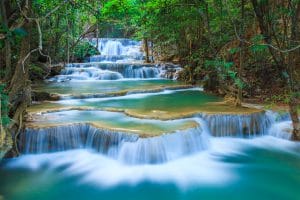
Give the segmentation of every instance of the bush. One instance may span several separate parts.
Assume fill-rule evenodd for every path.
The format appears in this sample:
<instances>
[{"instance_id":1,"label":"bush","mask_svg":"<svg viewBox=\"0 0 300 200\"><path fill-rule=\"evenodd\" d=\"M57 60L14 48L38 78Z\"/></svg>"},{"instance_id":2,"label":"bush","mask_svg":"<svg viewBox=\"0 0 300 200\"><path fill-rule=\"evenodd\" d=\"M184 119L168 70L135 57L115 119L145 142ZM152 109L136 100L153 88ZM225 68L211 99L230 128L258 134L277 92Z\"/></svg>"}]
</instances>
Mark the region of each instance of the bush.
<instances>
[{"instance_id":1,"label":"bush","mask_svg":"<svg viewBox=\"0 0 300 200\"><path fill-rule=\"evenodd\" d=\"M74 55L76 60L81 61L82 61L87 57L88 57L99 54L99 51L93 46L88 42L86 41L81 41L80 43L76 45L74 49L73 54Z\"/></svg>"}]
</instances>

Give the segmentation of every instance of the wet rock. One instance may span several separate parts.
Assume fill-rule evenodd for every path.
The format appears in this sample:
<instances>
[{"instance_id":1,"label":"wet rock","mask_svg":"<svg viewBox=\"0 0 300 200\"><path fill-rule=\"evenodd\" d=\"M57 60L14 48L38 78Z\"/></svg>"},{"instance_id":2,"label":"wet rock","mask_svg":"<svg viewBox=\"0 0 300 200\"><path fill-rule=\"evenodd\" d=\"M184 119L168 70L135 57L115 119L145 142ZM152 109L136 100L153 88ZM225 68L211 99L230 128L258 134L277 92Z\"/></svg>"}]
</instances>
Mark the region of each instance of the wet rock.
<instances>
[{"instance_id":1,"label":"wet rock","mask_svg":"<svg viewBox=\"0 0 300 200\"><path fill-rule=\"evenodd\" d=\"M162 70L161 77L164 78L171 79L175 79L173 80L177 79L179 74L182 69L180 66L181 65L178 65L170 63L160 63L162 64L158 64L158 68L159 66Z\"/></svg>"},{"instance_id":2,"label":"wet rock","mask_svg":"<svg viewBox=\"0 0 300 200\"><path fill-rule=\"evenodd\" d=\"M50 76L54 76L59 75L64 67L65 66L61 63L57 64L55 64L51 66L51 69Z\"/></svg>"},{"instance_id":3,"label":"wet rock","mask_svg":"<svg viewBox=\"0 0 300 200\"><path fill-rule=\"evenodd\" d=\"M59 95L55 94L51 94L47 92L41 91L32 91L32 100L35 101L47 101L45 100L52 101L56 101L60 99Z\"/></svg>"}]
</instances>

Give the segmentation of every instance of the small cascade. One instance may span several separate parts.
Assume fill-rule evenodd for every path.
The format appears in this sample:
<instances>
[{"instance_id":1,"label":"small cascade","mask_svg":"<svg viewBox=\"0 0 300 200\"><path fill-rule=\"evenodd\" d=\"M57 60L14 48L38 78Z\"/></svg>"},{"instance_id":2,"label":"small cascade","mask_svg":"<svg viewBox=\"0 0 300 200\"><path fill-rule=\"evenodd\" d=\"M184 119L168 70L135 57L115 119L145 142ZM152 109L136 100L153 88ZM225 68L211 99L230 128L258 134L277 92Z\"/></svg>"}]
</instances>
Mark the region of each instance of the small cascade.
<instances>
[{"instance_id":1,"label":"small cascade","mask_svg":"<svg viewBox=\"0 0 300 200\"><path fill-rule=\"evenodd\" d=\"M290 121L280 121L282 122L273 123L268 132L269 135L279 138L286 139L290 140L292 137L292 130L293 132L292 122Z\"/></svg>"},{"instance_id":2,"label":"small cascade","mask_svg":"<svg viewBox=\"0 0 300 200\"><path fill-rule=\"evenodd\" d=\"M62 70L61 74L50 79L49 80L49 81L53 81L62 82L72 80L114 80L121 79L123 78L122 74L121 74L117 72L107 70L103 70L98 68L93 67L81 68L67 67L63 70Z\"/></svg>"},{"instance_id":3,"label":"small cascade","mask_svg":"<svg viewBox=\"0 0 300 200\"><path fill-rule=\"evenodd\" d=\"M205 133L201 127L191 128L186 130L178 131L177 132L149 138L141 138L137 135L133 134L109 130L94 127L88 124L74 124L70 125L44 128L27 128L24 133L21 134L19 145L22 153L27 154L47 153L75 149L91 149L95 151L119 160L128 164L153 164L162 163L179 157L197 152L208 148L209 141L207 133Z\"/></svg>"},{"instance_id":4,"label":"small cascade","mask_svg":"<svg viewBox=\"0 0 300 200\"><path fill-rule=\"evenodd\" d=\"M134 134L128 134L120 132L103 129L96 128L87 124L73 124L71 125L60 126L45 128L28 128L21 134L20 141L20 146L21 150L24 154L39 153L47 153L52 152L63 151L72 149L85 148L90 148L104 154L113 155L119 147L120 144L125 141L129 141L131 142L137 140L138 136Z\"/></svg>"},{"instance_id":5,"label":"small cascade","mask_svg":"<svg viewBox=\"0 0 300 200\"><path fill-rule=\"evenodd\" d=\"M124 39L120 38L121 39L113 38L97 38L92 38L94 39L90 39L90 43L96 47L97 45L99 51L102 55L93 56L89 58L90 63L91 62L130 62L139 61L143 60L143 54L141 45L142 45L140 41L137 41L128 39Z\"/></svg>"},{"instance_id":6,"label":"small cascade","mask_svg":"<svg viewBox=\"0 0 300 200\"><path fill-rule=\"evenodd\" d=\"M147 67L145 66L139 67L130 66L125 68L124 77L127 78L154 78L158 77L160 73L160 69L159 69L155 67Z\"/></svg>"},{"instance_id":7,"label":"small cascade","mask_svg":"<svg viewBox=\"0 0 300 200\"><path fill-rule=\"evenodd\" d=\"M260 113L247 114L243 115L233 114L224 114L220 115L216 114L203 114L199 116L204 119L207 123L208 128L213 136L222 137L228 137L226 136L235 137L251 137L261 135L266 135L268 132L268 128L273 124L275 120L272 114L268 112L258 112Z\"/></svg>"},{"instance_id":8,"label":"small cascade","mask_svg":"<svg viewBox=\"0 0 300 200\"><path fill-rule=\"evenodd\" d=\"M153 66L149 66L145 64L137 64L115 63L93 63L95 64L89 63L73 63L75 64L70 64L63 70L62 70L61 74L48 80L53 81L61 82L71 80L115 80L125 78L158 78L161 73L161 69L157 67Z\"/></svg>"},{"instance_id":9,"label":"small cascade","mask_svg":"<svg viewBox=\"0 0 300 200\"><path fill-rule=\"evenodd\" d=\"M124 143L121 149L119 156L119 160L130 164L153 163L161 163L169 161L185 155L188 155L208 148L209 142L208 135L204 132L202 128L198 127L182 131L177 131L176 133L166 134L161 136L149 138L139 138L136 142L132 143Z\"/></svg>"},{"instance_id":10,"label":"small cascade","mask_svg":"<svg viewBox=\"0 0 300 200\"><path fill-rule=\"evenodd\" d=\"M97 46L101 55L91 56L86 63L72 63L67 65L64 70L61 71L60 75L50 78L49 81L62 82L73 80L116 80L126 78L136 78L140 79L161 78L176 79L181 68L180 66L169 63L167 64L147 64L143 63L144 56L142 50L142 43L138 41L120 38L121 39L111 38L95 38L88 40L92 45Z\"/></svg>"}]
</instances>

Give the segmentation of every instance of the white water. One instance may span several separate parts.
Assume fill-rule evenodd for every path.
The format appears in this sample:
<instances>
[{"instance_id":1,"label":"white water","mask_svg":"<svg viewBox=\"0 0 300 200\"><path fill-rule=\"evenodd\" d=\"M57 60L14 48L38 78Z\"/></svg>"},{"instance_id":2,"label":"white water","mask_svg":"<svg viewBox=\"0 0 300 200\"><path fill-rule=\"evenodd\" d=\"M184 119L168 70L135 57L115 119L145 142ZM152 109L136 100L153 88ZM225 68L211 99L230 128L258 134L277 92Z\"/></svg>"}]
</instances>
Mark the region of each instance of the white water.
<instances>
[{"instance_id":1,"label":"white water","mask_svg":"<svg viewBox=\"0 0 300 200\"><path fill-rule=\"evenodd\" d=\"M223 137L225 136L230 137L251 138L257 136L263 136L269 134L277 137L286 138L290 138L289 130L290 124L287 122L276 122L274 113L267 112L248 115L210 115L198 114L196 117L200 127L179 131L173 133L151 138L140 138L136 135L127 133L95 128L85 124L80 124L41 129L28 129L21 136L23 153L40 153L62 151L81 148L93 150L127 164L151 164L163 163L209 149L209 145L211 140L211 136ZM54 81L80 80L86 81L91 80L114 80L126 78L152 78L159 77L162 71L158 67L134 63L132 60L142 60L140 49L142 43L126 39L100 39L98 45L101 56L97 58L99 62L87 63L74 63L67 66L60 75L53 78ZM177 90L166 90L155 93L129 94L125 96L119 97L91 98L87 99L70 99L58 101L57 103L67 105L85 105L91 102L95 102L108 101L114 99L129 99L142 98L152 95L170 94L175 92L182 91L182 89ZM130 63L124 63L129 56L132 59ZM200 88L192 88L183 90L203 90ZM90 41L94 43L95 39ZM122 60L114 60L118 58Z\"/></svg>"},{"instance_id":2,"label":"white water","mask_svg":"<svg viewBox=\"0 0 300 200\"><path fill-rule=\"evenodd\" d=\"M290 140L292 137L292 129L293 131L292 122L290 121L283 121L281 122L275 123L270 127L269 131L269 135L280 138Z\"/></svg>"},{"instance_id":3,"label":"white water","mask_svg":"<svg viewBox=\"0 0 300 200\"><path fill-rule=\"evenodd\" d=\"M185 130L176 131L175 133L166 134L159 136L148 138L140 138L135 134L128 133L95 128L89 125L83 124L76 124L49 128L31 129L26 129L25 133L21 134L21 144L22 152L26 154L35 153L42 153L62 151L73 149L89 149L100 153L124 163L137 165L144 164L154 164L163 163L178 159L182 157L194 154L211 148L210 144L213 139L210 135L219 136L223 136L222 139L226 140L224 136L230 137L251 138L259 136L260 137L267 135L288 139L290 138L290 133L291 125L290 121L275 121L267 113L261 113L250 116L244 115L234 117L237 115L223 115L200 116L183 120L195 120L200 125L196 128L192 128ZM160 120L143 120L153 123ZM213 121L222 122L222 125Z\"/></svg>"},{"instance_id":4,"label":"white water","mask_svg":"<svg viewBox=\"0 0 300 200\"><path fill-rule=\"evenodd\" d=\"M181 69L179 66L170 64L163 65L151 64L143 64L143 54L141 44L141 42L127 39L99 38L98 43L98 49L101 53L101 55L93 56L89 58L89 62L85 63L75 63L69 64L62 70L61 74L48 80L50 81L61 82L73 80L116 80L126 78L133 78L144 79L164 77L165 78L177 78L175 77L171 77L170 73L167 73L168 68L174 71L174 73L179 71ZM90 41L95 47L96 45L97 39L91 39Z\"/></svg>"},{"instance_id":5,"label":"white water","mask_svg":"<svg viewBox=\"0 0 300 200\"><path fill-rule=\"evenodd\" d=\"M144 181L150 181L156 183L174 183L183 188L197 184L212 185L223 185L228 183L237 179L234 168L242 167L233 163L224 162L219 158L233 156L242 157L246 149L265 149L269 151L279 151L297 155L300 149L300 144L268 136L248 140L235 138L210 138L211 144L208 150L197 153L165 163L158 165L128 165L121 162L91 151L85 150L75 150L49 154L27 155L22 156L8 164L8 167L15 168L27 168L36 170L47 167L49 169L65 169L61 173L65 175L75 175L81 178L82 182L98 185L102 187L109 187L122 184L130 184L134 185Z\"/></svg>"},{"instance_id":6,"label":"white water","mask_svg":"<svg viewBox=\"0 0 300 200\"><path fill-rule=\"evenodd\" d=\"M244 115L228 114L224 114L216 115L218 114L209 115L205 114L200 116L206 121L211 131L212 135L220 137L251 137L264 135L268 134L269 127L276 121L273 116L274 114L268 111L264 113L259 112L259 113L248 114Z\"/></svg>"},{"instance_id":7,"label":"white water","mask_svg":"<svg viewBox=\"0 0 300 200\"><path fill-rule=\"evenodd\" d=\"M151 163L155 164L165 162L206 149L208 148L209 144L208 134L206 129L200 127L205 127L205 125L185 130L150 138L140 138L135 134L130 134L121 132L95 128L89 125L81 124L76 124L74 125L58 126L50 128L30 129L31 128L26 129L24 133L21 134L21 144L22 152L26 154L35 153L43 153L61 151L84 148L93 150L128 164L140 164Z\"/></svg>"},{"instance_id":8,"label":"white water","mask_svg":"<svg viewBox=\"0 0 300 200\"><path fill-rule=\"evenodd\" d=\"M95 47L98 46L98 51L102 54L98 56L94 56L90 57L90 62L131 62L142 61L143 58L142 45L140 41L138 41L127 39L122 39L104 38L100 38L98 39L98 40L96 38L90 40L91 44L93 44ZM98 41L98 45L97 46L97 41Z\"/></svg>"}]
</instances>

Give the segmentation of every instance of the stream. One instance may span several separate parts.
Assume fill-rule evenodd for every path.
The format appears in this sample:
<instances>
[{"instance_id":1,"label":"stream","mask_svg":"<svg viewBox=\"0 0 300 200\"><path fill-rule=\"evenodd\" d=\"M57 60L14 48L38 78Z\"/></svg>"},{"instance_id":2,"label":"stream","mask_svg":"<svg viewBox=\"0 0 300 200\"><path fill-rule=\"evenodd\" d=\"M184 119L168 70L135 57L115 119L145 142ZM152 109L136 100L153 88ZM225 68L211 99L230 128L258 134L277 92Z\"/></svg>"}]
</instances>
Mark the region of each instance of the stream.
<instances>
[{"instance_id":1,"label":"stream","mask_svg":"<svg viewBox=\"0 0 300 200\"><path fill-rule=\"evenodd\" d=\"M141 50L141 42L123 38L101 38L89 40L96 46L96 41L101 55L91 57L84 63L71 63L56 76L46 80L41 84L32 86L35 91L46 92L57 96L57 100L36 102L28 109L29 117L26 123L26 128L20 135L18 143L21 156L0 162L0 198L11 200L48 199L129 199L148 200L159 199L163 200L172 199L188 200L193 199L274 199L300 199L300 143L290 141L291 133L291 122L287 114L282 114L253 107L238 108L224 103L222 98L204 92L200 86L190 86L176 80L180 66L171 63L155 64L147 64L143 62L144 56Z\"/></svg>"}]
</instances>

